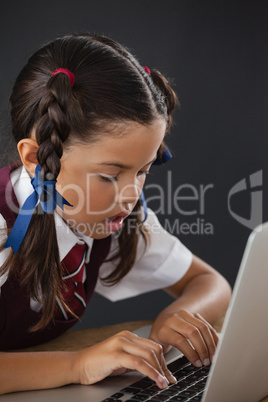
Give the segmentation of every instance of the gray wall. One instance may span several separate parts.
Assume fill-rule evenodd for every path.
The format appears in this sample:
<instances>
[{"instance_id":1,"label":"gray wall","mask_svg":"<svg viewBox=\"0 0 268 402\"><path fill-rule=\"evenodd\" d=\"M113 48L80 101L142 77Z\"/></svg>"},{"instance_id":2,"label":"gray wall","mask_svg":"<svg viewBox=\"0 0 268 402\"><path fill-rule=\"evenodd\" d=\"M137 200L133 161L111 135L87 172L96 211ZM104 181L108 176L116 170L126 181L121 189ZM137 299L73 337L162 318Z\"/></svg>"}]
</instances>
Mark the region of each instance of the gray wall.
<instances>
[{"instance_id":1,"label":"gray wall","mask_svg":"<svg viewBox=\"0 0 268 402\"><path fill-rule=\"evenodd\" d=\"M146 196L150 197L149 206L159 209L159 202L151 197L160 194L156 184L165 189L165 204L159 215L161 222L167 226L195 253L219 270L233 286L246 241L252 227L262 220L267 220L266 196L267 156L267 20L268 2L258 0L246 1L153 0L133 1L119 0L71 1L1 1L0 26L0 55L1 161L2 166L14 158L11 151L10 124L7 115L9 94L15 78L30 55L40 44L63 34L88 30L108 35L122 42L135 52L143 65L158 69L172 78L182 106L175 114L175 124L167 141L176 156L165 168L153 168L153 176L148 179L145 189ZM77 327L96 326L129 320L152 318L170 299L162 290L129 300L113 304L95 294L82 322ZM235 184L245 179L232 195L230 206L235 218L228 207L228 195ZM168 190L168 180L172 181L173 197ZM250 175L255 197L251 200ZM181 196L191 196L189 200L183 200ZM248 189L242 189L245 183ZM154 188L147 188L150 183ZM170 210L166 207L171 204Z\"/></svg>"}]
</instances>

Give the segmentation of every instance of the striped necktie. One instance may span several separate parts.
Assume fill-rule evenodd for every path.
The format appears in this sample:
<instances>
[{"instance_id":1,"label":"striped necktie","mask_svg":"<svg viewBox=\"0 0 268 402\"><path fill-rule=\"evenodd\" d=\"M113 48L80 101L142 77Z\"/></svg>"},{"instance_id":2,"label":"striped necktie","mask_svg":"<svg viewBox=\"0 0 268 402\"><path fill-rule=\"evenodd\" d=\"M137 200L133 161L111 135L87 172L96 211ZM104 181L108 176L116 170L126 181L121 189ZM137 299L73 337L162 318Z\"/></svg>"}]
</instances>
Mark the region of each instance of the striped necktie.
<instances>
[{"instance_id":1,"label":"striped necktie","mask_svg":"<svg viewBox=\"0 0 268 402\"><path fill-rule=\"evenodd\" d=\"M62 295L66 303L75 314L79 317L82 315L86 307L86 300L85 289L83 284L83 280L85 267L85 259L87 250L87 246L84 244L76 244L62 261L63 277L65 288L61 290ZM73 315L66 311L63 307L59 301L57 301L58 308L55 314L55 318L69 320L73 318Z\"/></svg>"}]
</instances>

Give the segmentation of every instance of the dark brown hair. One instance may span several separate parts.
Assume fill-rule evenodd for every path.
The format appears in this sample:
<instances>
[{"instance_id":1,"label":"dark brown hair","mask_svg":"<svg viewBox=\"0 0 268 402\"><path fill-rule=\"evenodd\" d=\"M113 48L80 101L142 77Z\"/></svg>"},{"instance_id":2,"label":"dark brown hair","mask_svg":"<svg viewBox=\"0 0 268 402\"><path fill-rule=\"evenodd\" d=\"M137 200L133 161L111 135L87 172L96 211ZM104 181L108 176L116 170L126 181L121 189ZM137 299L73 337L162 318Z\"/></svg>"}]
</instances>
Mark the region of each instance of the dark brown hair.
<instances>
[{"instance_id":1,"label":"dark brown hair","mask_svg":"<svg viewBox=\"0 0 268 402\"><path fill-rule=\"evenodd\" d=\"M58 39L44 46L32 56L17 78L10 98L13 134L17 142L29 136L34 128L38 145L37 158L45 178L48 173L56 179L60 171L63 149L75 143L89 143L98 139L104 128L113 134L113 123L128 122L136 122L143 125L148 125L158 118L166 119L167 131L171 124L171 115L176 103L176 96L165 78L157 70L152 70L150 76L143 68L132 54L123 46L109 38L86 33L66 36ZM28 287L31 297L43 303L43 316L33 330L44 328L53 316L57 297L63 302L60 289L63 285L62 273L53 214L40 213L37 208L32 219L27 233L17 254L12 253L6 264L2 267L2 271L8 270L10 275L18 277L22 284ZM140 201L134 209L135 228L130 231L123 229L119 237L119 251L113 258L120 258L120 262L114 271L104 280L110 284L116 283L129 272L135 261L138 233L141 233L146 241L146 236L139 213ZM51 75L56 68L67 68L75 75L75 83L72 89L68 75L61 74ZM161 147L157 156L161 157Z\"/></svg>"}]
</instances>

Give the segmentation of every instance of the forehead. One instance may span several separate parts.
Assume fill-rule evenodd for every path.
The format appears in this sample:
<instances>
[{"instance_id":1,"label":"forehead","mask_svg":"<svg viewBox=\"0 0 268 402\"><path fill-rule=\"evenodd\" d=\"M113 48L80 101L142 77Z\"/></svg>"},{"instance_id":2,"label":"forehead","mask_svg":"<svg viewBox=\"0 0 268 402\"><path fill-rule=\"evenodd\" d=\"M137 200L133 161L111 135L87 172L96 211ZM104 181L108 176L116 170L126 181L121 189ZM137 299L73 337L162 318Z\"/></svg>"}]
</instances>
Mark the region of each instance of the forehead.
<instances>
[{"instance_id":1,"label":"forehead","mask_svg":"<svg viewBox=\"0 0 268 402\"><path fill-rule=\"evenodd\" d=\"M159 119L150 124L145 126L138 123L133 122L126 124L125 122L121 124L119 123L115 124L106 131L105 130L94 139L94 141L87 144L79 144L79 143L68 148L62 159L71 155L74 157L80 157L82 162L84 158L89 159L93 163L107 163L116 161L119 163L125 164L131 161L143 162L145 160L149 161L154 159L156 153L163 140L166 130L166 121Z\"/></svg>"}]
</instances>

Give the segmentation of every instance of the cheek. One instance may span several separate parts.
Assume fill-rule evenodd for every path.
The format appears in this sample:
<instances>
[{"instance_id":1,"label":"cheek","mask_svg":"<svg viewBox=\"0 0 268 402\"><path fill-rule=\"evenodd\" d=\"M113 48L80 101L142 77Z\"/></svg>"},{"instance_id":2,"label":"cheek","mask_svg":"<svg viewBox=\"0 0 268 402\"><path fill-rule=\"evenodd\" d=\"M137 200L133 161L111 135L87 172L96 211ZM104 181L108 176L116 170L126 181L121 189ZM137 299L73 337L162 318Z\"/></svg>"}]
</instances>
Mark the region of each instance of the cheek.
<instances>
[{"instance_id":1,"label":"cheek","mask_svg":"<svg viewBox=\"0 0 268 402\"><path fill-rule=\"evenodd\" d=\"M105 183L101 183L97 177L89 177L84 180L79 182L79 184L66 184L59 186L58 190L67 201L73 205L73 207L64 206L64 215L73 216L71 217L80 216L84 220L89 217L98 220L97 215L106 214L114 207L115 193L115 189L113 185L108 185Z\"/></svg>"},{"instance_id":2,"label":"cheek","mask_svg":"<svg viewBox=\"0 0 268 402\"><path fill-rule=\"evenodd\" d=\"M59 186L57 186L57 188L60 193L69 203L73 205L73 207L64 206L64 210L65 212L69 212L70 210L70 213L75 210L73 209L77 209L81 210L82 209L84 204L85 204L85 194L86 188L85 186L80 184L80 185L72 183L73 184L69 183L70 184L66 184Z\"/></svg>"},{"instance_id":3,"label":"cheek","mask_svg":"<svg viewBox=\"0 0 268 402\"><path fill-rule=\"evenodd\" d=\"M143 189L146 179L147 178L143 175L139 177L137 177L136 182L136 187L139 194L140 195Z\"/></svg>"},{"instance_id":4,"label":"cheek","mask_svg":"<svg viewBox=\"0 0 268 402\"><path fill-rule=\"evenodd\" d=\"M89 213L89 214L97 212L100 214L104 214L111 210L115 205L115 192L110 188L104 188L104 186L100 185L96 186L91 186L91 191L88 192L86 199L87 205L87 209Z\"/></svg>"},{"instance_id":5,"label":"cheek","mask_svg":"<svg viewBox=\"0 0 268 402\"><path fill-rule=\"evenodd\" d=\"M89 176L87 182L85 199L87 204L87 209L89 214L98 212L100 214L104 214L111 210L114 206L115 198L115 189L113 185L100 181L99 177L92 175L94 176Z\"/></svg>"}]
</instances>

